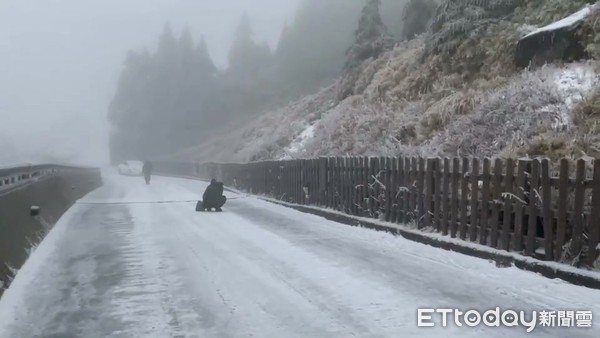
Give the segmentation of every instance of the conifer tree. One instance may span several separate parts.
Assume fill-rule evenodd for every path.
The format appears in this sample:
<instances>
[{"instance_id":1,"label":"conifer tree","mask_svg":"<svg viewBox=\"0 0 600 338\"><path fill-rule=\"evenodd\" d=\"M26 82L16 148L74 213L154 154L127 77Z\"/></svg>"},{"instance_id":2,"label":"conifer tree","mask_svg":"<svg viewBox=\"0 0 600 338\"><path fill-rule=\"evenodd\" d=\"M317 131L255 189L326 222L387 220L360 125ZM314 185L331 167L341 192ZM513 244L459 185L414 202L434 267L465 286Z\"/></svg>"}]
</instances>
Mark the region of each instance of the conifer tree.
<instances>
[{"instance_id":1,"label":"conifer tree","mask_svg":"<svg viewBox=\"0 0 600 338\"><path fill-rule=\"evenodd\" d=\"M381 0L367 0L366 4L362 11L357 30L355 32L355 42L347 51L347 59L346 68L353 68L359 65L364 61L372 57L377 57L386 50L393 47L394 41L383 22L380 15Z\"/></svg>"}]
</instances>

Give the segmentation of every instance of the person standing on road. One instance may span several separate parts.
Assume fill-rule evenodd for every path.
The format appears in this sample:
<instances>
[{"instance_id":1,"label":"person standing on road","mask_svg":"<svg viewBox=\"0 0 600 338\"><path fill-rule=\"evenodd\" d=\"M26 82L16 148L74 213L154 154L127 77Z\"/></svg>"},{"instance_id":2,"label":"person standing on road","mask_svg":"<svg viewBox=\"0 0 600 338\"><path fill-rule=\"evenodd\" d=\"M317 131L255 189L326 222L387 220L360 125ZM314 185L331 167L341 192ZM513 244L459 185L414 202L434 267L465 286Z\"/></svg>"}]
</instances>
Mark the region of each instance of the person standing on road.
<instances>
[{"instance_id":1,"label":"person standing on road","mask_svg":"<svg viewBox=\"0 0 600 338\"><path fill-rule=\"evenodd\" d=\"M152 163L148 161L144 161L142 171L147 185L150 184L150 181L152 173L153 168Z\"/></svg>"}]
</instances>

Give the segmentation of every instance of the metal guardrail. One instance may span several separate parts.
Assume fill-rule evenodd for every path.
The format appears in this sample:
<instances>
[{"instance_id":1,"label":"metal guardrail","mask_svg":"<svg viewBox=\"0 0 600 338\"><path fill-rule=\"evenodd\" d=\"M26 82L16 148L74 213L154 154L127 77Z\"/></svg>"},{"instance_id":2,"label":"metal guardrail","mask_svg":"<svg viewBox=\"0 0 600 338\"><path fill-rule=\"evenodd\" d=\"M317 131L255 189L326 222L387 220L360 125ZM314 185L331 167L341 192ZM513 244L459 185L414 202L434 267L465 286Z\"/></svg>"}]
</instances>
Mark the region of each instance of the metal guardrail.
<instances>
[{"instance_id":1,"label":"metal guardrail","mask_svg":"<svg viewBox=\"0 0 600 338\"><path fill-rule=\"evenodd\" d=\"M43 177L46 177L61 172L67 172L78 168L61 165L41 164L43 165L31 165L14 167L4 168L0 168L0 194L14 189L18 187L35 181Z\"/></svg>"}]
</instances>

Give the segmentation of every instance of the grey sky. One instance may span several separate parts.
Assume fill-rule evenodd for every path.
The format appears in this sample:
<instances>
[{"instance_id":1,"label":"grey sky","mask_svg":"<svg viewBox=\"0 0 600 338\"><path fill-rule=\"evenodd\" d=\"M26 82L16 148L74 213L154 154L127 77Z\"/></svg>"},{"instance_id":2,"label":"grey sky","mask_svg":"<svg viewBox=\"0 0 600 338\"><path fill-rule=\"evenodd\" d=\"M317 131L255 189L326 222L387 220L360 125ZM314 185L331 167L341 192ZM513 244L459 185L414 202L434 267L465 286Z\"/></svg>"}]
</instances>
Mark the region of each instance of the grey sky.
<instances>
[{"instance_id":1,"label":"grey sky","mask_svg":"<svg viewBox=\"0 0 600 338\"><path fill-rule=\"evenodd\" d=\"M105 117L108 104L113 94L124 56L129 49L154 48L165 22L169 21L178 34L187 23L196 39L204 34L217 66L224 67L233 32L243 12L247 12L252 20L256 39L274 46L286 19L291 20L299 0L0 0L0 143L0 147L11 142L24 156L17 160L35 160L40 158L39 154L58 156L66 160L98 161L107 159L107 126ZM85 149L87 154L79 158Z\"/></svg>"}]
</instances>

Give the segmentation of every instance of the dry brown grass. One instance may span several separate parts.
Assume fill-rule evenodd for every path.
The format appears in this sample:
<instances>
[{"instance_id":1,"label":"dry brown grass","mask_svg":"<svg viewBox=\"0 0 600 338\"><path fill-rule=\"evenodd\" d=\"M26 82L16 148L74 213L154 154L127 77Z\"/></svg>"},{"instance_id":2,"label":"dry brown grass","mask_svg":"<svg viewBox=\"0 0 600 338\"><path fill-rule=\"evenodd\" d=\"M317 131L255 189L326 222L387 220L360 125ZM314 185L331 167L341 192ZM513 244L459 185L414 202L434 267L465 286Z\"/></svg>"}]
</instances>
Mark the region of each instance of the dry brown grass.
<instances>
[{"instance_id":1,"label":"dry brown grass","mask_svg":"<svg viewBox=\"0 0 600 338\"><path fill-rule=\"evenodd\" d=\"M587 97L574 108L573 115L573 121L577 127L581 129L583 133L600 133L600 88L597 88L595 92Z\"/></svg>"},{"instance_id":2,"label":"dry brown grass","mask_svg":"<svg viewBox=\"0 0 600 338\"><path fill-rule=\"evenodd\" d=\"M478 101L477 96L473 90L468 92L457 92L444 98L430 106L420 119L419 126L419 139L422 141L429 139L435 132L445 129L449 122L461 115L467 115L472 113Z\"/></svg>"},{"instance_id":3,"label":"dry brown grass","mask_svg":"<svg viewBox=\"0 0 600 338\"><path fill-rule=\"evenodd\" d=\"M578 33L582 40L582 42L590 56L600 61L600 5L596 5L596 6L592 14L587 17L583 25Z\"/></svg>"},{"instance_id":4,"label":"dry brown grass","mask_svg":"<svg viewBox=\"0 0 600 338\"><path fill-rule=\"evenodd\" d=\"M535 138L522 147L516 149L516 153L517 157L548 157L554 160L562 158L570 158L572 155L572 151L569 146L569 142L568 138L562 135L549 133L547 134L541 135Z\"/></svg>"},{"instance_id":5,"label":"dry brown grass","mask_svg":"<svg viewBox=\"0 0 600 338\"><path fill-rule=\"evenodd\" d=\"M527 141L522 145L514 145L506 149L502 154L503 157L509 157L513 158L522 157L532 157L530 158L543 157L548 158L552 160L554 164L558 164L558 160L565 158L569 159L573 162L581 158L600 158L600 136L591 134L579 134L574 132L566 134L565 133L547 132Z\"/></svg>"}]
</instances>

